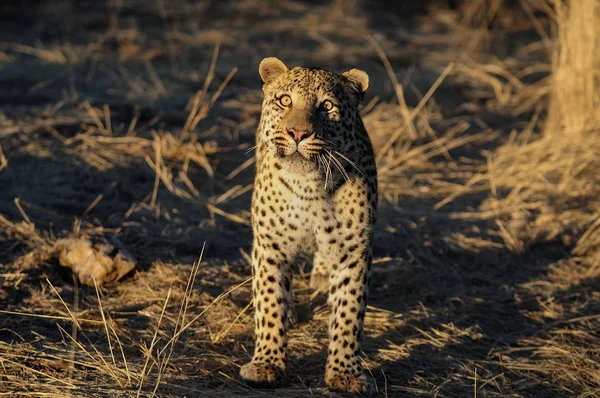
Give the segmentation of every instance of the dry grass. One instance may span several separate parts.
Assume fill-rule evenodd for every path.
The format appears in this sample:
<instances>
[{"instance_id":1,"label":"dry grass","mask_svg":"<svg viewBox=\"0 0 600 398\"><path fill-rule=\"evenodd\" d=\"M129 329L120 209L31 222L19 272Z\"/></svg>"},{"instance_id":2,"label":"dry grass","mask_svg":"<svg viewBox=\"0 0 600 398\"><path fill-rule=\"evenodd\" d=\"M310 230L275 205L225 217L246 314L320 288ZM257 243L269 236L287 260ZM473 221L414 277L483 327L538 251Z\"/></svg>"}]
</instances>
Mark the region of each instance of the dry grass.
<instances>
[{"instance_id":1,"label":"dry grass","mask_svg":"<svg viewBox=\"0 0 600 398\"><path fill-rule=\"evenodd\" d=\"M255 66L263 56L276 55L290 64L316 65L335 69L359 67L368 71L373 83L361 113L376 148L382 200L375 242L375 263L363 354L364 364L376 382L380 396L479 397L592 397L600 394L600 205L599 154L600 108L600 7L596 0L548 1L543 0L462 2L454 10L440 0L380 10L362 1L337 1L325 6L293 1L253 2L117 2L80 8L74 3L41 3L28 9L9 4L2 17L7 33L0 44L0 82L15 89L4 91L0 105L0 396L332 396L322 382L327 340L325 299L308 289L309 259L299 261L294 285L299 321L290 332L290 378L286 387L275 392L253 390L239 383L236 373L252 353L252 331L249 208L253 160L250 152L262 100ZM52 250L57 239L81 232L94 236L118 236L140 265L130 276L111 286L82 287L58 265Z\"/></svg>"}]
</instances>

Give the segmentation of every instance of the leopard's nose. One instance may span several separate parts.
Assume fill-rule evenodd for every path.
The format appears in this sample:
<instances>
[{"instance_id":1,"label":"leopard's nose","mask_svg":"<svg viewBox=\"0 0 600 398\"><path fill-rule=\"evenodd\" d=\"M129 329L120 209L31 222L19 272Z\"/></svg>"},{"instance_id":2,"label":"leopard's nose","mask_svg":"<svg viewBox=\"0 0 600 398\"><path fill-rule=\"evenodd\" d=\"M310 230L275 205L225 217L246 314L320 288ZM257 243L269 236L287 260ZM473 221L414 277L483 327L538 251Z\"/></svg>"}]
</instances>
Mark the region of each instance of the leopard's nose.
<instances>
[{"instance_id":1,"label":"leopard's nose","mask_svg":"<svg viewBox=\"0 0 600 398\"><path fill-rule=\"evenodd\" d=\"M287 131L289 136L293 138L295 142L299 143L301 141L311 136L313 134L310 132L305 130L301 130L293 128L289 128Z\"/></svg>"}]
</instances>

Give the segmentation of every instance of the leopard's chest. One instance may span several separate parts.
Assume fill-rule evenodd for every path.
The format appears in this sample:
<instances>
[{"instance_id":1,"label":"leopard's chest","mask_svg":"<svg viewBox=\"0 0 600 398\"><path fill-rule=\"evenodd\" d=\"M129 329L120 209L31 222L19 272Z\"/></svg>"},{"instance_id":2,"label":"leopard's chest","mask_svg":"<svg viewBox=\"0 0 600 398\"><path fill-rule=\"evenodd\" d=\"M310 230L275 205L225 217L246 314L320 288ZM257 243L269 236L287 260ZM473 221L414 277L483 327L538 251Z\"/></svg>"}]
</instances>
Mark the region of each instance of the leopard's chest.
<instances>
[{"instance_id":1,"label":"leopard's chest","mask_svg":"<svg viewBox=\"0 0 600 398\"><path fill-rule=\"evenodd\" d=\"M288 173L277 173L269 172L267 179L261 180L260 174L256 178L262 182L256 185L253 201L254 230L259 233L269 233L277 236L299 245L302 250L309 251L314 250L315 234L325 221L333 218L333 207L331 198L323 188L321 178L316 175L300 176Z\"/></svg>"}]
</instances>

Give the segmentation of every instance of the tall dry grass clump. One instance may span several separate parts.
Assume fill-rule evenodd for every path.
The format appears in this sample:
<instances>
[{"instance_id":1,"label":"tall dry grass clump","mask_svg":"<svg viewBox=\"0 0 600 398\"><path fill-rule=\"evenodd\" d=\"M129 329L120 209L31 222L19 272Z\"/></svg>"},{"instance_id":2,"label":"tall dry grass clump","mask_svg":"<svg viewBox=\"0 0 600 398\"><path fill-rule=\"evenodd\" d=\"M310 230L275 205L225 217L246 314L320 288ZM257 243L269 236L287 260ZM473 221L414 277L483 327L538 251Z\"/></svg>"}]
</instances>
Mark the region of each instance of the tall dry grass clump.
<instances>
[{"instance_id":1,"label":"tall dry grass clump","mask_svg":"<svg viewBox=\"0 0 600 398\"><path fill-rule=\"evenodd\" d=\"M600 4L595 0L572 0L565 2L553 1L554 37L552 45L552 72L545 87L537 88L550 95L545 107L541 101L528 127L519 132L513 131L506 144L488 158L485 172L473 176L464 190L488 188L491 193L480 209L483 218L497 218L501 234L516 244L510 246L517 251L523 250L526 242L536 242L581 235L586 229L594 228L583 235L587 242L580 241L576 249L576 254L584 254L580 246L600 247L600 232L593 233L599 227L600 207L600 156L600 58L597 53L600 46ZM440 202L440 207L453 198Z\"/></svg>"},{"instance_id":2,"label":"tall dry grass clump","mask_svg":"<svg viewBox=\"0 0 600 398\"><path fill-rule=\"evenodd\" d=\"M545 133L558 140L582 134L597 134L600 127L600 45L600 3L596 0L571 0L566 4L558 0L554 3L558 27L556 41L557 46L553 54L552 93Z\"/></svg>"}]
</instances>

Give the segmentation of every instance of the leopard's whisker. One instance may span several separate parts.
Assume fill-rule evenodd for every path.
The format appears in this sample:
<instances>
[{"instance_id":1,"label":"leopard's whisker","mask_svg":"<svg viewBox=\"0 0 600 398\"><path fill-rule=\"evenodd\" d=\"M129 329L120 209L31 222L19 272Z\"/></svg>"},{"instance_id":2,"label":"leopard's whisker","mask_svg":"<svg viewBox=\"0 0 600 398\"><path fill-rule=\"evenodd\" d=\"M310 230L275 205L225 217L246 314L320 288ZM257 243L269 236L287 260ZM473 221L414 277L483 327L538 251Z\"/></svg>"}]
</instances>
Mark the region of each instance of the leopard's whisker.
<instances>
[{"instance_id":1,"label":"leopard's whisker","mask_svg":"<svg viewBox=\"0 0 600 398\"><path fill-rule=\"evenodd\" d=\"M325 188L326 188L328 180L327 170L325 165L323 162L320 154L316 154L315 157L317 161L318 165L318 171L321 172L321 168L322 168L324 173L325 173Z\"/></svg>"},{"instance_id":2,"label":"leopard's whisker","mask_svg":"<svg viewBox=\"0 0 600 398\"><path fill-rule=\"evenodd\" d=\"M328 163L328 170L327 168L329 175L329 177L332 181L333 179L333 171L331 169L331 160L329 160Z\"/></svg>"},{"instance_id":3,"label":"leopard's whisker","mask_svg":"<svg viewBox=\"0 0 600 398\"><path fill-rule=\"evenodd\" d=\"M331 151L327 151L330 160L334 162L333 163L339 171L343 177L345 181L349 181L349 177L346 171L343 167L343 166L340 162Z\"/></svg>"},{"instance_id":4,"label":"leopard's whisker","mask_svg":"<svg viewBox=\"0 0 600 398\"><path fill-rule=\"evenodd\" d=\"M334 150L331 150L334 152L345 160L357 171L362 175L364 175L362 171L358 168L354 162L349 159L344 155L338 151Z\"/></svg>"},{"instance_id":5,"label":"leopard's whisker","mask_svg":"<svg viewBox=\"0 0 600 398\"><path fill-rule=\"evenodd\" d=\"M273 137L268 139L259 141L257 144L247 149L245 153L246 155L259 147L268 143L271 141L272 141L277 137Z\"/></svg>"},{"instance_id":6,"label":"leopard's whisker","mask_svg":"<svg viewBox=\"0 0 600 398\"><path fill-rule=\"evenodd\" d=\"M319 138L319 140L321 140L327 144L328 144L326 149L331 150L335 150L339 153L340 152L336 150L342 150L341 145L339 144L324 138ZM360 156L360 154L356 151L350 151L346 149L345 152L349 152Z\"/></svg>"},{"instance_id":7,"label":"leopard's whisker","mask_svg":"<svg viewBox=\"0 0 600 398\"><path fill-rule=\"evenodd\" d=\"M330 160L327 164L326 162L328 161L324 158L324 155L320 154L319 157L323 163L325 171L325 189L327 189L327 187L329 180L332 176L331 167L331 162Z\"/></svg>"}]
</instances>

